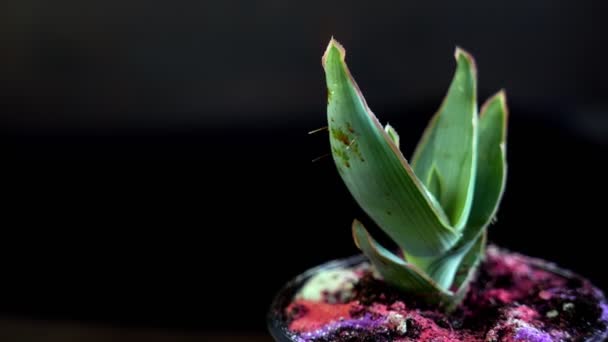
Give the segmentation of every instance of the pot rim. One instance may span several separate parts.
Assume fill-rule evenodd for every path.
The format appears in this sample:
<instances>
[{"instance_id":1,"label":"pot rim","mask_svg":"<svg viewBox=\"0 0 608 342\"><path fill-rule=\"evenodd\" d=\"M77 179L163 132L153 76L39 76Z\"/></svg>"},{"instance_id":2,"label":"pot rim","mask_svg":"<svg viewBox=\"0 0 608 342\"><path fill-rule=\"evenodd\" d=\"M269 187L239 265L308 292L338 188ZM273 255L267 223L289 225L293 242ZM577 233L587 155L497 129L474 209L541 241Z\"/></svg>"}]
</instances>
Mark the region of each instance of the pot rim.
<instances>
[{"instance_id":1,"label":"pot rim","mask_svg":"<svg viewBox=\"0 0 608 342\"><path fill-rule=\"evenodd\" d=\"M277 293L273 299L267 314L267 326L270 333L275 340L279 342L284 342L295 341L293 334L290 333L285 322L285 316L284 309L291 301L293 297L303 284L307 280L322 270L334 269L339 267L352 266L366 262L367 258L362 254L358 254L346 258L336 259L323 263L311 268L289 280Z\"/></svg>"}]
</instances>

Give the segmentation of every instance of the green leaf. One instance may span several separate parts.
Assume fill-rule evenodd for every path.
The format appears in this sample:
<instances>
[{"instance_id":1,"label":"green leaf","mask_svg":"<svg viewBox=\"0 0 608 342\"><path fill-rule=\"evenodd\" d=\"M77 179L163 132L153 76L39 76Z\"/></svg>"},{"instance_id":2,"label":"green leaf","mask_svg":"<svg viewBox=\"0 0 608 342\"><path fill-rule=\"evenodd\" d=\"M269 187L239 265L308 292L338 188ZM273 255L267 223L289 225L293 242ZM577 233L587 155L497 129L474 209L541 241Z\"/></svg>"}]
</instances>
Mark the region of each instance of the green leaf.
<instances>
[{"instance_id":1,"label":"green leaf","mask_svg":"<svg viewBox=\"0 0 608 342\"><path fill-rule=\"evenodd\" d=\"M406 292L416 294L417 298L422 299L432 304L451 303L454 298L454 294L441 288L430 278L415 266L408 263L377 243L369 234L363 225L357 220L355 220L352 227L354 240L357 246L371 261L386 282Z\"/></svg>"},{"instance_id":2,"label":"green leaf","mask_svg":"<svg viewBox=\"0 0 608 342\"><path fill-rule=\"evenodd\" d=\"M485 227L490 223L498 208L506 183L506 136L508 112L506 104L506 96L504 91L500 91L485 102L480 113L479 124L477 175L474 197L468 225L479 227Z\"/></svg>"},{"instance_id":3,"label":"green leaf","mask_svg":"<svg viewBox=\"0 0 608 342\"><path fill-rule=\"evenodd\" d=\"M470 283L473 279L476 271L485 254L485 249L487 241L487 231L485 229L477 238L472 246L462 259L453 283L453 287L457 289L456 295L462 299L465 295Z\"/></svg>"},{"instance_id":4,"label":"green leaf","mask_svg":"<svg viewBox=\"0 0 608 342\"><path fill-rule=\"evenodd\" d=\"M433 193L449 218L452 226L456 229L462 229L467 221L472 201L475 181L476 149L477 141L476 123L477 117L476 88L476 69L474 61L471 55L461 49L456 49L455 56L457 63L457 67L446 97L437 113L431 121L417 147L412 160L412 165L416 175L421 179L427 181L426 185L433 191L439 191ZM436 187L430 183L436 179L432 172L437 173L443 181L441 187Z\"/></svg>"},{"instance_id":5,"label":"green leaf","mask_svg":"<svg viewBox=\"0 0 608 342\"><path fill-rule=\"evenodd\" d=\"M426 181L427 187L427 188L439 202L440 204L440 198L436 197L441 195L443 186L445 185L442 185L443 181L436 166L434 165L433 165L429 174L429 178L427 182Z\"/></svg>"},{"instance_id":6,"label":"green leaf","mask_svg":"<svg viewBox=\"0 0 608 342\"><path fill-rule=\"evenodd\" d=\"M420 264L425 265L425 271L436 281L445 288L445 285L461 287L457 275L466 263L468 255L479 248L478 243L486 233L486 228L490 223L498 207L506 182L506 128L507 116L506 97L503 90L488 100L482 107L479 122L479 130L477 171L474 198L469 219L463 231L462 237L450 250L440 257L429 261L422 260Z\"/></svg>"},{"instance_id":7,"label":"green leaf","mask_svg":"<svg viewBox=\"0 0 608 342\"><path fill-rule=\"evenodd\" d=\"M400 247L417 256L431 256L440 255L455 244L460 234L450 227L448 218L416 176L395 144L369 109L345 62L345 50L332 38L322 59L328 90L328 104L327 111L332 155L340 175L352 195L359 205Z\"/></svg>"},{"instance_id":8,"label":"green leaf","mask_svg":"<svg viewBox=\"0 0 608 342\"><path fill-rule=\"evenodd\" d=\"M455 246L449 251L437 258L424 259L420 260L413 259L412 262L416 262L424 266L424 269L430 277L436 281L442 288L449 289L458 288L460 284L456 281L457 273L462 267L464 261L480 240L480 236L484 234L486 230L465 229L465 233Z\"/></svg>"},{"instance_id":9,"label":"green leaf","mask_svg":"<svg viewBox=\"0 0 608 342\"><path fill-rule=\"evenodd\" d=\"M385 127L385 130L386 132L397 148L401 147L400 146L400 139L398 134L394 128L389 124L387 123Z\"/></svg>"}]
</instances>

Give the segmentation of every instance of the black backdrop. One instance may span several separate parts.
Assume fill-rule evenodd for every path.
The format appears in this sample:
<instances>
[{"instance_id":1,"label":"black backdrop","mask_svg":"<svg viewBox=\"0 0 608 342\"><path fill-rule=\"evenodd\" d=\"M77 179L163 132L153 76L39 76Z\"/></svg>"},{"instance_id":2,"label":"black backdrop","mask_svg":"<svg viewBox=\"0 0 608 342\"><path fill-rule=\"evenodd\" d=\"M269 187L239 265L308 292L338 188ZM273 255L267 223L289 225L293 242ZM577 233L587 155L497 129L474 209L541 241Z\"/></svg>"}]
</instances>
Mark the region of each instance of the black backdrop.
<instances>
[{"instance_id":1,"label":"black backdrop","mask_svg":"<svg viewBox=\"0 0 608 342\"><path fill-rule=\"evenodd\" d=\"M377 116L399 129L405 154L409 156L424 126L441 101L454 69L453 50L457 44L473 53L479 66L480 100L506 87L510 106L508 187L497 223L491 229L490 240L510 248L550 259L577 270L608 290L608 278L604 270L604 197L607 190L604 167L608 148L608 99L605 36L608 27L600 1L510 1L499 4L482 1L327 2L319 1L178 1L10 1L0 4L0 149L2 153L2 274L0 309L2 315L93 320L181 329L255 331L264 330L264 314L274 292L290 277L322 261L357 253L349 233L352 218L362 215L350 198L328 157L312 164L311 159L329 152L326 133L308 136L306 132L325 125L325 88L319 58L332 34L347 47L349 65Z\"/></svg>"}]
</instances>

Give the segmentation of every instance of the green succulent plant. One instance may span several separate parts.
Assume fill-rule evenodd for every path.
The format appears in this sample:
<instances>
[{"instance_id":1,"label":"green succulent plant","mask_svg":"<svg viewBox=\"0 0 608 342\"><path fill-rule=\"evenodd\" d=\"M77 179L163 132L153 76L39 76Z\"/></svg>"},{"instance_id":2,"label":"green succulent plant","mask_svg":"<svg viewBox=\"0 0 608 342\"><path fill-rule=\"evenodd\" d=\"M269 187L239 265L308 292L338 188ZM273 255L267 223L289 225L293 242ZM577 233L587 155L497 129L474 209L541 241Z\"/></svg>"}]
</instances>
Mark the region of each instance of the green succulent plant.
<instances>
[{"instance_id":1,"label":"green succulent plant","mask_svg":"<svg viewBox=\"0 0 608 342\"><path fill-rule=\"evenodd\" d=\"M341 178L360 207L399 247L395 252L382 246L372 238L361 222L354 220L352 228L355 243L370 260L386 282L425 301L449 309L453 308L462 300L477 267L485 252L486 232L495 215L505 186L506 174L506 131L507 111L505 94L502 90L486 101L478 117L477 98L477 79L475 62L470 54L459 48L455 52L457 67L446 97L426 129L409 163L399 149L399 134L389 125L383 127L368 106L345 62L345 50L333 37L322 58L328 91L327 117L332 156Z\"/></svg>"}]
</instances>

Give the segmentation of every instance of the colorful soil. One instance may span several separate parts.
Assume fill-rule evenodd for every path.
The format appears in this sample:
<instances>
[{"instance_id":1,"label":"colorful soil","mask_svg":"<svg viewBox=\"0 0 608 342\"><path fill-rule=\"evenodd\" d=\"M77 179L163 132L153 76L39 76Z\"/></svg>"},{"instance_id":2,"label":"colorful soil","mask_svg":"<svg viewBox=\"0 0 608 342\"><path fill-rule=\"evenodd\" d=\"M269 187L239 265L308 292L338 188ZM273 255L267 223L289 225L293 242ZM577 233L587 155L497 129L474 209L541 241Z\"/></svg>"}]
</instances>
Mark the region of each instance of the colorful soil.
<instances>
[{"instance_id":1,"label":"colorful soil","mask_svg":"<svg viewBox=\"0 0 608 342\"><path fill-rule=\"evenodd\" d=\"M603 340L598 336L607 330L608 318L608 309L602 293L582 278L566 274L562 276L540 265L539 261L517 254L507 252L491 246L465 299L457 310L447 315L395 290L373 275L372 269L366 264L344 271L349 275L345 277L333 276L340 281L347 282L346 286L333 284L326 289L320 288L319 296L310 299L300 293L284 311L289 329L295 341L424 341L447 342L463 341L506 342L524 341L537 342Z\"/></svg>"}]
</instances>

